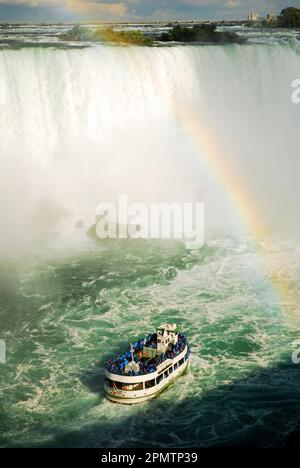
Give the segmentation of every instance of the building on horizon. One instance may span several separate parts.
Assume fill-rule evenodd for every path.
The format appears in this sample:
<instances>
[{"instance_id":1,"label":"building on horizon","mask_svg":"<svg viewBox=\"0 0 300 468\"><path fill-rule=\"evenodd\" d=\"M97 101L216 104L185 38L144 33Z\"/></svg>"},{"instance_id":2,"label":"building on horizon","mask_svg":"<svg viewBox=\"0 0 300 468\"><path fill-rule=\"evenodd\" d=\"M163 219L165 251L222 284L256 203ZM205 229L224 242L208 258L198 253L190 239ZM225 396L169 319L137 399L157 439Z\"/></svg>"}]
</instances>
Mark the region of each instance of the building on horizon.
<instances>
[{"instance_id":1,"label":"building on horizon","mask_svg":"<svg viewBox=\"0 0 300 468\"><path fill-rule=\"evenodd\" d=\"M266 17L267 22L269 22L273 21L277 19L277 15L273 13L269 13L268 15L267 13L267 19Z\"/></svg>"},{"instance_id":2,"label":"building on horizon","mask_svg":"<svg viewBox=\"0 0 300 468\"><path fill-rule=\"evenodd\" d=\"M248 15L248 20L251 21L258 21L259 19L260 18L258 13L255 13L253 12Z\"/></svg>"}]
</instances>

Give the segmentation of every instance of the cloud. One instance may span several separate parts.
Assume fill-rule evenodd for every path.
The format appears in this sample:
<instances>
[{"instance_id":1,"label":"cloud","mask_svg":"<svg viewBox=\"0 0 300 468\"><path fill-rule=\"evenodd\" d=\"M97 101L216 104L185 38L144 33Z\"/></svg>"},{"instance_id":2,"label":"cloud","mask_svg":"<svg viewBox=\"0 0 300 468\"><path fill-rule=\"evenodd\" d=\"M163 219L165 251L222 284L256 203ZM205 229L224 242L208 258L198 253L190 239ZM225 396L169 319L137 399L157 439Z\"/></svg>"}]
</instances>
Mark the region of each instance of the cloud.
<instances>
[{"instance_id":1,"label":"cloud","mask_svg":"<svg viewBox=\"0 0 300 468\"><path fill-rule=\"evenodd\" d=\"M108 17L106 16L117 17L122 17L127 13L128 9L126 2L122 2L106 0L96 1L98 0L0 0L0 4L14 5L17 9L19 5L26 6L33 8L46 7L59 7L64 9L73 11L83 16Z\"/></svg>"},{"instance_id":2,"label":"cloud","mask_svg":"<svg viewBox=\"0 0 300 468\"><path fill-rule=\"evenodd\" d=\"M278 12L283 8L289 6L299 6L299 0L0 0L0 16L3 21L5 17L5 12L9 12L9 17L18 19L25 18L37 19L42 18L50 21L54 19L61 20L65 19L108 20L138 20L181 19L213 19L246 18L250 11L256 11L263 14L271 11Z\"/></svg>"},{"instance_id":3,"label":"cloud","mask_svg":"<svg viewBox=\"0 0 300 468\"><path fill-rule=\"evenodd\" d=\"M97 16L110 15L114 17L120 17L125 16L128 10L127 4L123 2L101 2L93 1L71 0L66 0L66 7L79 13L85 15L93 15Z\"/></svg>"}]
</instances>

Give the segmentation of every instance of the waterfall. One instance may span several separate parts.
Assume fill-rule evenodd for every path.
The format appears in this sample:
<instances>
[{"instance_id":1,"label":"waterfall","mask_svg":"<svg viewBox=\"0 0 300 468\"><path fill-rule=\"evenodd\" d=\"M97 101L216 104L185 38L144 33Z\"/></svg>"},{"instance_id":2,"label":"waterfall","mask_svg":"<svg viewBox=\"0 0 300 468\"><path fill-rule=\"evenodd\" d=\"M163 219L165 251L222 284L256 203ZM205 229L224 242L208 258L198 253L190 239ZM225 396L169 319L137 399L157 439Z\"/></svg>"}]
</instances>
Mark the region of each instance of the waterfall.
<instances>
[{"instance_id":1,"label":"waterfall","mask_svg":"<svg viewBox=\"0 0 300 468\"><path fill-rule=\"evenodd\" d=\"M10 242L52 229L63 219L73 225L75 219L91 220L100 201L114 201L120 193L126 193L133 202L197 200L206 204L208 222L218 221L221 225L234 219L234 213L222 180L218 181L178 115L181 107L199 117L224 153L229 169L233 167L257 203L263 207L265 215L273 221L287 214L294 218L298 214L299 134L300 105L291 103L292 81L300 77L300 56L295 47L279 44L231 46L126 47L98 46L77 50L30 48L0 51L0 206L2 230L0 244L6 248Z\"/></svg>"}]
</instances>

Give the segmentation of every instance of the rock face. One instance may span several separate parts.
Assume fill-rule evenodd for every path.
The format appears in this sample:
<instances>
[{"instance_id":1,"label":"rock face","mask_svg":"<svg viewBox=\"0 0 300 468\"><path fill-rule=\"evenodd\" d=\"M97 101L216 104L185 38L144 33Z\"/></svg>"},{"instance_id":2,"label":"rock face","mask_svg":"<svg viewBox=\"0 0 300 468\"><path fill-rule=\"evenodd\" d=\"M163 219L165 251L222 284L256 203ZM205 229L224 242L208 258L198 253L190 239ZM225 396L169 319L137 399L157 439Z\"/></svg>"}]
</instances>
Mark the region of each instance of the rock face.
<instances>
[{"instance_id":1,"label":"rock face","mask_svg":"<svg viewBox=\"0 0 300 468\"><path fill-rule=\"evenodd\" d=\"M61 35L60 39L65 41L88 42L106 42L127 45L135 45L152 46L157 39L164 42L182 42L191 43L195 42L224 44L231 43L245 43L246 39L233 32L223 31L218 31L215 24L194 25L193 27L188 27L177 24L169 31L162 34L157 38L157 36L153 37L144 34L140 31L116 31L111 28L101 28L94 31L91 31L78 25L74 26L71 30L66 33Z\"/></svg>"},{"instance_id":2,"label":"rock face","mask_svg":"<svg viewBox=\"0 0 300 468\"><path fill-rule=\"evenodd\" d=\"M111 28L100 28L94 31L91 31L85 28L78 25L75 25L71 30L66 33L61 35L60 39L65 41L88 42L106 42L129 45L142 45L151 46L153 43L153 39L149 36L144 35L141 31L116 31Z\"/></svg>"},{"instance_id":3,"label":"rock face","mask_svg":"<svg viewBox=\"0 0 300 468\"><path fill-rule=\"evenodd\" d=\"M31 225L33 225L38 232L42 232L44 233L49 231L56 227L60 222L70 217L71 213L68 209L63 206L58 205L54 200L47 198L43 198L37 202L31 218Z\"/></svg>"},{"instance_id":4,"label":"rock face","mask_svg":"<svg viewBox=\"0 0 300 468\"><path fill-rule=\"evenodd\" d=\"M184 27L180 25L176 25L171 31L165 32L161 35L159 39L164 42L186 42L190 43L194 42L215 43L223 44L228 43L244 43L245 39L233 32L217 31L217 26L213 24L206 24L202 25L194 25L192 28L188 27Z\"/></svg>"},{"instance_id":5,"label":"rock face","mask_svg":"<svg viewBox=\"0 0 300 468\"><path fill-rule=\"evenodd\" d=\"M78 220L75 224L75 228L77 229L81 229L84 228L84 222L82 220Z\"/></svg>"}]
</instances>

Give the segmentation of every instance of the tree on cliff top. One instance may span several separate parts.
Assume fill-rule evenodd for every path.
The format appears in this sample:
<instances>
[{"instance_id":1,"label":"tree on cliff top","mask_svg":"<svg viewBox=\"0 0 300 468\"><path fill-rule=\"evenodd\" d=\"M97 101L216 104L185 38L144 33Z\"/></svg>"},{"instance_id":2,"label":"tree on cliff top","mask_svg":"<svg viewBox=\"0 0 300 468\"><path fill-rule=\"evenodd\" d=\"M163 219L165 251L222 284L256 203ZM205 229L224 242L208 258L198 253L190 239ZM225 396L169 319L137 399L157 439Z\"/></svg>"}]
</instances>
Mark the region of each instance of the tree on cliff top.
<instances>
[{"instance_id":1,"label":"tree on cliff top","mask_svg":"<svg viewBox=\"0 0 300 468\"><path fill-rule=\"evenodd\" d=\"M282 10L280 15L278 18L278 26L284 28L300 28L300 9L292 7L289 7Z\"/></svg>"}]
</instances>

